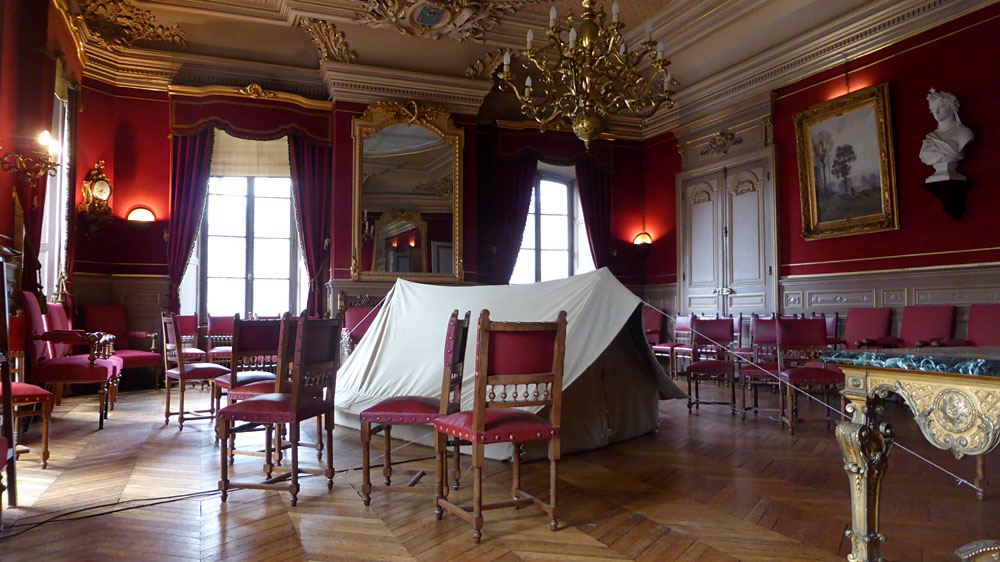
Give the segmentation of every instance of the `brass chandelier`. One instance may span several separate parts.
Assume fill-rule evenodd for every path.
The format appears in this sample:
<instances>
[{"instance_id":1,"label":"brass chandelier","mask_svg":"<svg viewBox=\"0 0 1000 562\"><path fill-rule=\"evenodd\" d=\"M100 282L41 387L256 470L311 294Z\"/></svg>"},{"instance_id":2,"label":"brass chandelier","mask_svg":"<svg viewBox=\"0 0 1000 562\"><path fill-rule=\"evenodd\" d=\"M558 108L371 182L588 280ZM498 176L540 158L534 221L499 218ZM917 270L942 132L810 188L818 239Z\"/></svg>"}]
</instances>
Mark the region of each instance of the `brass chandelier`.
<instances>
[{"instance_id":1,"label":"brass chandelier","mask_svg":"<svg viewBox=\"0 0 1000 562\"><path fill-rule=\"evenodd\" d=\"M650 117L662 103L673 108L671 96L679 85L671 76L662 46L652 39L652 29L647 23L645 38L634 50L629 50L623 37L624 23L620 22L618 1L612 5L612 22L608 23L603 7L595 8L596 0L582 0L583 11L577 21L571 11L563 23L558 20L555 6L551 8L548 29L549 49L533 48L533 32L528 29L526 49L520 51L520 63L527 73L523 90L514 83L510 53L504 54L503 70L498 74L501 91L510 91L520 100L522 113L540 123L543 132L550 123L564 119L570 122L574 132L589 150L590 141L598 137L604 128L604 121L608 114L627 114L638 117ZM638 68L648 56L652 70L647 77ZM553 52L557 55L554 63L550 64L549 56ZM533 87L532 76L536 77L537 85Z\"/></svg>"}]
</instances>

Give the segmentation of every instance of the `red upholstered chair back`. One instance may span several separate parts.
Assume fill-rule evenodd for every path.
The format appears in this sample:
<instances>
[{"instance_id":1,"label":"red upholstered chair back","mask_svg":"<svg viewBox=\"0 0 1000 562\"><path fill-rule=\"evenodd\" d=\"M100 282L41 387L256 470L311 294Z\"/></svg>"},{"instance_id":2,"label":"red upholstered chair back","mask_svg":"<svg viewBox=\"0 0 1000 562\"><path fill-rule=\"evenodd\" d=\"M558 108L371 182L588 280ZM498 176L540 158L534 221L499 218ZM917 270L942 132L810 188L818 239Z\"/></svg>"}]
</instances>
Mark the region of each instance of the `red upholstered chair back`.
<instances>
[{"instance_id":1,"label":"red upholstered chair back","mask_svg":"<svg viewBox=\"0 0 1000 562\"><path fill-rule=\"evenodd\" d=\"M281 351L283 321L288 329L294 330L295 318L276 320L242 320L236 314L233 324L233 338L231 366L233 387L238 386L238 379L241 372L254 371L262 371L275 373L279 372L278 362ZM286 347L294 340L294 331L286 335Z\"/></svg>"},{"instance_id":2,"label":"red upholstered chair back","mask_svg":"<svg viewBox=\"0 0 1000 562\"><path fill-rule=\"evenodd\" d=\"M45 325L47 331L67 331L73 329L68 317L64 306L60 303L48 303L48 311L45 316ZM72 346L62 343L51 343L47 343L49 358L55 358L66 357L72 354Z\"/></svg>"},{"instance_id":3,"label":"red upholstered chair back","mask_svg":"<svg viewBox=\"0 0 1000 562\"><path fill-rule=\"evenodd\" d=\"M560 423L562 386L566 331L566 312L561 310L555 322L492 322L489 310L483 310L479 316L475 400L473 416L473 430L482 433L485 427L485 409L490 408L512 408L530 406L549 406L549 424L558 427Z\"/></svg>"},{"instance_id":4,"label":"red upholstered chair back","mask_svg":"<svg viewBox=\"0 0 1000 562\"><path fill-rule=\"evenodd\" d=\"M742 339L742 331L743 321L742 323L743 314L741 313L737 315L728 315L732 322L733 340L737 346L741 345Z\"/></svg>"},{"instance_id":5,"label":"red upholstered chair back","mask_svg":"<svg viewBox=\"0 0 1000 562\"><path fill-rule=\"evenodd\" d=\"M208 321L207 332L209 336L233 336L234 328L235 317L231 316L209 316Z\"/></svg>"},{"instance_id":6,"label":"red upholstered chair back","mask_svg":"<svg viewBox=\"0 0 1000 562\"><path fill-rule=\"evenodd\" d=\"M751 342L754 345L767 345L772 346L777 344L777 326L776 319L772 318L765 319L753 314L751 318L750 328Z\"/></svg>"},{"instance_id":7,"label":"red upholstered chair back","mask_svg":"<svg viewBox=\"0 0 1000 562\"><path fill-rule=\"evenodd\" d=\"M1000 346L1000 304L980 304L970 306L967 338L972 346ZM13 339L13 323L11 330Z\"/></svg>"},{"instance_id":8,"label":"red upholstered chair back","mask_svg":"<svg viewBox=\"0 0 1000 562\"><path fill-rule=\"evenodd\" d=\"M348 307L344 312L344 328L352 334L350 335L352 342L357 343L365 334L370 326L376 315L374 312L375 307Z\"/></svg>"},{"instance_id":9,"label":"red upholstered chair back","mask_svg":"<svg viewBox=\"0 0 1000 562\"><path fill-rule=\"evenodd\" d=\"M173 361L176 362L178 370L183 373L185 368L184 354L179 352L184 347L182 344L182 336L176 316L171 313L165 312L161 314L161 320L164 342L164 356L165 362ZM169 368L169 364L165 367Z\"/></svg>"},{"instance_id":10,"label":"red upholstered chair back","mask_svg":"<svg viewBox=\"0 0 1000 562\"><path fill-rule=\"evenodd\" d=\"M733 323L729 318L717 319L703 319L696 317L692 319L691 327L692 333L692 344L713 344L728 345L734 340Z\"/></svg>"},{"instance_id":11,"label":"red upholstered chair back","mask_svg":"<svg viewBox=\"0 0 1000 562\"><path fill-rule=\"evenodd\" d=\"M300 402L305 396L322 396L327 408L327 413L332 415L334 405L336 377L340 364L339 340L343 321L338 317L331 319L310 318L304 313L297 321L292 371L292 411L298 411Z\"/></svg>"},{"instance_id":12,"label":"red upholstered chair back","mask_svg":"<svg viewBox=\"0 0 1000 562\"><path fill-rule=\"evenodd\" d=\"M874 339L889 336L891 327L891 308L884 307L882 308L853 308L849 309L845 325L844 341L847 348L856 348L856 342L866 339Z\"/></svg>"},{"instance_id":13,"label":"red upholstered chair back","mask_svg":"<svg viewBox=\"0 0 1000 562\"><path fill-rule=\"evenodd\" d=\"M828 338L836 338L839 318L839 313L835 313L831 316L828 316L824 313L819 314L813 313L812 318L819 318L824 320L826 327Z\"/></svg>"},{"instance_id":14,"label":"red upholstered chair back","mask_svg":"<svg viewBox=\"0 0 1000 562\"><path fill-rule=\"evenodd\" d=\"M460 404L463 377L464 373L464 362L466 353L469 327L471 322L471 311L467 311L463 318L459 319L459 310L454 310L450 316L446 334L444 354L444 368L442 378L442 388L440 410L441 415L457 411L451 404Z\"/></svg>"},{"instance_id":15,"label":"red upholstered chair back","mask_svg":"<svg viewBox=\"0 0 1000 562\"><path fill-rule=\"evenodd\" d=\"M675 334L681 332L691 332L691 315L677 315L675 319L675 324L674 328Z\"/></svg>"},{"instance_id":16,"label":"red upholstered chair back","mask_svg":"<svg viewBox=\"0 0 1000 562\"><path fill-rule=\"evenodd\" d=\"M34 340L34 336L40 336L46 331L39 303L34 294L23 290L20 297L20 303L25 319L25 343L26 355L28 359L29 373L31 368L46 358L48 349L44 341Z\"/></svg>"},{"instance_id":17,"label":"red upholstered chair back","mask_svg":"<svg viewBox=\"0 0 1000 562\"><path fill-rule=\"evenodd\" d=\"M23 354L24 350L25 337L24 330L24 316L12 316L8 318L8 354L14 356L18 354Z\"/></svg>"},{"instance_id":18,"label":"red upholstered chair back","mask_svg":"<svg viewBox=\"0 0 1000 562\"><path fill-rule=\"evenodd\" d=\"M642 321L643 327L647 341L653 345L661 343L661 338L663 319L663 315L656 309L649 307L644 307L642 314Z\"/></svg>"},{"instance_id":19,"label":"red upholstered chair back","mask_svg":"<svg viewBox=\"0 0 1000 562\"><path fill-rule=\"evenodd\" d=\"M821 347L825 347L827 343L827 332L825 320L821 318L797 319L788 319L780 318L776 320L777 330L777 343L779 347L799 349Z\"/></svg>"},{"instance_id":20,"label":"red upholstered chair back","mask_svg":"<svg viewBox=\"0 0 1000 562\"><path fill-rule=\"evenodd\" d=\"M955 306L908 306L904 308L900 331L900 337L905 347L914 347L919 342L929 342L933 340L944 340L952 338L955 314Z\"/></svg>"},{"instance_id":21,"label":"red upholstered chair back","mask_svg":"<svg viewBox=\"0 0 1000 562\"><path fill-rule=\"evenodd\" d=\"M115 349L130 349L128 335L129 331L125 307L121 305L84 305L83 310L84 325L88 331L108 333L115 336Z\"/></svg>"}]
</instances>

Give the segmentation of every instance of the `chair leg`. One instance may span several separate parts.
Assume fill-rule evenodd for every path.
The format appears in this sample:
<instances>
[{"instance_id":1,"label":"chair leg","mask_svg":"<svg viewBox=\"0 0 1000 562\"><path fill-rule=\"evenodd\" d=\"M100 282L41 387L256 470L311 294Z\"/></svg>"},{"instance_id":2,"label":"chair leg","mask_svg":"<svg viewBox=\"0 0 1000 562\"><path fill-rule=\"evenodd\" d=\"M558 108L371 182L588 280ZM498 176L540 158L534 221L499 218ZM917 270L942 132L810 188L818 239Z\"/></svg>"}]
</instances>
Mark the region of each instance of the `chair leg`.
<instances>
[{"instance_id":1,"label":"chair leg","mask_svg":"<svg viewBox=\"0 0 1000 562\"><path fill-rule=\"evenodd\" d=\"M789 430L790 435L794 435L796 424L796 418L798 417L797 408L797 398L794 387L791 383L786 385L787 393L788 410Z\"/></svg>"},{"instance_id":2,"label":"chair leg","mask_svg":"<svg viewBox=\"0 0 1000 562\"><path fill-rule=\"evenodd\" d=\"M228 453L227 449L229 442L229 421L221 417L217 419L217 431L220 437L220 475L219 488L221 491L221 500L224 504L227 500L229 486L228 471L228 464L227 459ZM167 389L169 392L169 379L167 379Z\"/></svg>"},{"instance_id":3,"label":"chair leg","mask_svg":"<svg viewBox=\"0 0 1000 562\"><path fill-rule=\"evenodd\" d=\"M473 444L474 453L473 456L473 475L474 479L473 500L473 520L474 530L472 536L474 542L479 544L482 534L481 530L483 526L482 505L482 474L484 451L484 444L480 442Z\"/></svg>"},{"instance_id":4,"label":"chair leg","mask_svg":"<svg viewBox=\"0 0 1000 562\"><path fill-rule=\"evenodd\" d=\"M692 404L693 406L692 397L692 377L689 375L687 378L687 406L690 416L692 413Z\"/></svg>"},{"instance_id":5,"label":"chair leg","mask_svg":"<svg viewBox=\"0 0 1000 562\"><path fill-rule=\"evenodd\" d=\"M434 513L436 519L440 520L443 515L443 510L439 502L446 497L447 491L447 487L445 484L445 479L447 460L447 435L439 432L435 431L435 492L435 506Z\"/></svg>"},{"instance_id":6,"label":"chair leg","mask_svg":"<svg viewBox=\"0 0 1000 562\"><path fill-rule=\"evenodd\" d=\"M728 376L730 385L731 397L730 403L731 409L731 415L735 416L736 410L736 386L739 378L734 379L732 375Z\"/></svg>"},{"instance_id":7,"label":"chair leg","mask_svg":"<svg viewBox=\"0 0 1000 562\"><path fill-rule=\"evenodd\" d=\"M327 468L326 472L328 491L333 489L334 478L333 443L333 433L335 424L333 416L333 412L328 412L323 415L326 435L326 444Z\"/></svg>"},{"instance_id":8,"label":"chair leg","mask_svg":"<svg viewBox=\"0 0 1000 562\"><path fill-rule=\"evenodd\" d=\"M168 377L164 377L164 386L166 395L165 400L165 405L164 424L169 425L170 407L171 381Z\"/></svg>"},{"instance_id":9,"label":"chair leg","mask_svg":"<svg viewBox=\"0 0 1000 562\"><path fill-rule=\"evenodd\" d=\"M42 467L43 469L47 468L47 461L50 455L49 452L49 427L53 406L53 401L49 400L41 404L42 412Z\"/></svg>"},{"instance_id":10,"label":"chair leg","mask_svg":"<svg viewBox=\"0 0 1000 562\"><path fill-rule=\"evenodd\" d=\"M178 421L179 425L178 432L183 430L185 407L185 390L186 386L183 380L181 380L179 386L179 402Z\"/></svg>"},{"instance_id":11,"label":"chair leg","mask_svg":"<svg viewBox=\"0 0 1000 562\"><path fill-rule=\"evenodd\" d=\"M273 427L270 423L264 426L265 438L265 458L264 471L268 479L270 479L273 472Z\"/></svg>"},{"instance_id":12,"label":"chair leg","mask_svg":"<svg viewBox=\"0 0 1000 562\"><path fill-rule=\"evenodd\" d=\"M697 377L693 377L690 373L688 376L689 379L694 378L695 405L695 410L700 410L700 400L699 385L700 381Z\"/></svg>"},{"instance_id":13,"label":"chair leg","mask_svg":"<svg viewBox=\"0 0 1000 562\"><path fill-rule=\"evenodd\" d=\"M298 452L300 432L300 425L297 421L290 424L290 429L289 434L291 449L291 471L290 484L289 488L291 493L291 504L293 507L297 505L297 498L299 490L298 475Z\"/></svg>"},{"instance_id":14,"label":"chair leg","mask_svg":"<svg viewBox=\"0 0 1000 562\"><path fill-rule=\"evenodd\" d=\"M455 470L453 471L454 479L452 483L452 487L457 491L460 487L461 470L460 461L460 447L457 442L453 446L453 450L455 466Z\"/></svg>"},{"instance_id":15,"label":"chair leg","mask_svg":"<svg viewBox=\"0 0 1000 562\"><path fill-rule=\"evenodd\" d=\"M18 502L17 493L16 462L16 457L10 459L6 466L7 486L8 507L12 507L17 506ZM13 448L17 446L14 444L8 445ZM8 451L3 451L3 454L8 454Z\"/></svg>"},{"instance_id":16,"label":"chair leg","mask_svg":"<svg viewBox=\"0 0 1000 562\"><path fill-rule=\"evenodd\" d=\"M57 383L53 385L53 390L55 405L61 405L64 392L65 385L62 383Z\"/></svg>"},{"instance_id":17,"label":"chair leg","mask_svg":"<svg viewBox=\"0 0 1000 562\"><path fill-rule=\"evenodd\" d=\"M107 385L102 385L99 394L99 430L103 430L106 409L107 405Z\"/></svg>"},{"instance_id":18,"label":"chair leg","mask_svg":"<svg viewBox=\"0 0 1000 562\"><path fill-rule=\"evenodd\" d=\"M520 443L513 443L512 466L512 488L511 495L512 499L517 499L517 493L520 487L521 457L522 447ZM520 506L515 506L515 509L520 509Z\"/></svg>"},{"instance_id":19,"label":"chair leg","mask_svg":"<svg viewBox=\"0 0 1000 562\"><path fill-rule=\"evenodd\" d=\"M385 486L391 486L391 480L392 471L391 464L391 426L385 424L383 434L383 445L384 449L383 460L383 473Z\"/></svg>"},{"instance_id":20,"label":"chair leg","mask_svg":"<svg viewBox=\"0 0 1000 562\"><path fill-rule=\"evenodd\" d=\"M558 461L560 457L560 439L556 438L549 441L550 476L550 502L551 509L550 518L550 531L556 531L558 527L557 494L558 480Z\"/></svg>"},{"instance_id":21,"label":"chair leg","mask_svg":"<svg viewBox=\"0 0 1000 562\"><path fill-rule=\"evenodd\" d=\"M362 449L362 472L363 482L361 492L362 498L365 506L370 505L371 497L371 487L372 489L370 474L370 458L371 422L362 422L360 434Z\"/></svg>"}]
</instances>

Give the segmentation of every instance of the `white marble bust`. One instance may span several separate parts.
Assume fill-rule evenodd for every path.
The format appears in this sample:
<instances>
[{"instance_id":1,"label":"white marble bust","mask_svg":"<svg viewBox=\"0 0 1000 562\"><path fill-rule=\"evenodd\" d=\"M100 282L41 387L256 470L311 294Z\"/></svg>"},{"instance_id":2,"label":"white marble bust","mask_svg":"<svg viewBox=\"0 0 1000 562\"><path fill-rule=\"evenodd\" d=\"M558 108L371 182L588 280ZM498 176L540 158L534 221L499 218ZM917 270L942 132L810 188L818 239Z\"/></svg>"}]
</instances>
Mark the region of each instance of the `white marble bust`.
<instances>
[{"instance_id":1,"label":"white marble bust","mask_svg":"<svg viewBox=\"0 0 1000 562\"><path fill-rule=\"evenodd\" d=\"M956 171L958 161L964 158L964 148L974 137L972 131L962 124L958 114L959 103L953 94L931 89L927 97L931 113L938 122L938 127L927 135L922 144L919 155L921 162L934 167L935 172L924 181L927 183L950 180L966 180L965 176Z\"/></svg>"}]
</instances>

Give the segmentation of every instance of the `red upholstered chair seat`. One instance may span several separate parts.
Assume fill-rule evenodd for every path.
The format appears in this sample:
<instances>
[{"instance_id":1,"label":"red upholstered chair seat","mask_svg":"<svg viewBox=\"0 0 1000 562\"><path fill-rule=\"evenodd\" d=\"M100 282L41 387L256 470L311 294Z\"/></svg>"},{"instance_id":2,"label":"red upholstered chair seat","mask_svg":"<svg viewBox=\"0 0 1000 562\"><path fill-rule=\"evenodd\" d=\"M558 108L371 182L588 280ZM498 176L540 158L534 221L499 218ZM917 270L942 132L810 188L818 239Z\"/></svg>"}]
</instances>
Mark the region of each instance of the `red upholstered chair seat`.
<instances>
[{"instance_id":1,"label":"red upholstered chair seat","mask_svg":"<svg viewBox=\"0 0 1000 562\"><path fill-rule=\"evenodd\" d=\"M844 384L844 373L823 368L811 367L796 367L781 372L779 376L791 384L797 385L802 384Z\"/></svg>"},{"instance_id":2,"label":"red upholstered chair seat","mask_svg":"<svg viewBox=\"0 0 1000 562\"><path fill-rule=\"evenodd\" d=\"M199 348L191 347L184 347L183 352L185 359L190 357L195 358L200 358L205 356L205 352Z\"/></svg>"},{"instance_id":3,"label":"red upholstered chair seat","mask_svg":"<svg viewBox=\"0 0 1000 562\"><path fill-rule=\"evenodd\" d=\"M83 355L77 355L46 360L38 364L41 368L35 370L31 376L33 381L38 383L51 382L62 382L81 381L93 382L111 380L120 368L120 363L116 364L112 359L97 359L92 366L87 356Z\"/></svg>"},{"instance_id":4,"label":"red upholstered chair seat","mask_svg":"<svg viewBox=\"0 0 1000 562\"><path fill-rule=\"evenodd\" d=\"M176 367L166 371L166 377L177 380L210 380L230 373L229 369L218 364L201 362L197 363L185 364L183 374Z\"/></svg>"},{"instance_id":5,"label":"red upholstered chair seat","mask_svg":"<svg viewBox=\"0 0 1000 562\"><path fill-rule=\"evenodd\" d=\"M120 359L124 368L151 366L159 365L162 359L159 353L140 350L128 349L116 349L112 357Z\"/></svg>"},{"instance_id":6,"label":"red upholstered chair seat","mask_svg":"<svg viewBox=\"0 0 1000 562\"><path fill-rule=\"evenodd\" d=\"M779 367L777 363L760 363L756 365L746 365L740 368L741 374L748 377L763 378L771 378L773 374L777 376Z\"/></svg>"},{"instance_id":7,"label":"red upholstered chair seat","mask_svg":"<svg viewBox=\"0 0 1000 562\"><path fill-rule=\"evenodd\" d=\"M276 377L274 373L259 371L240 371L238 374L239 387L257 383L270 381L272 385ZM216 385L227 390L231 388L231 374L224 374L214 379Z\"/></svg>"},{"instance_id":8,"label":"red upholstered chair seat","mask_svg":"<svg viewBox=\"0 0 1000 562\"><path fill-rule=\"evenodd\" d=\"M232 346L217 346L209 349L209 353L216 356L231 356L232 352Z\"/></svg>"},{"instance_id":9,"label":"red upholstered chair seat","mask_svg":"<svg viewBox=\"0 0 1000 562\"><path fill-rule=\"evenodd\" d=\"M742 359L753 359L753 348L747 347L739 347L737 348L733 348L731 352L734 355Z\"/></svg>"},{"instance_id":10,"label":"red upholstered chair seat","mask_svg":"<svg viewBox=\"0 0 1000 562\"><path fill-rule=\"evenodd\" d=\"M434 421L435 431L448 434L474 443L511 442L522 442L560 437L560 428L553 426L545 419L535 414L521 410L504 408L505 409L488 409L484 411L485 419L484 433L473 433L473 412L469 411L456 413L441 417Z\"/></svg>"},{"instance_id":11,"label":"red upholstered chair seat","mask_svg":"<svg viewBox=\"0 0 1000 562\"><path fill-rule=\"evenodd\" d=\"M272 392L241 401L223 408L218 413L218 417L225 420L271 423L294 423L323 414L325 410L325 405L322 399L314 396L305 395L299 397L299 409L295 412L291 411L291 405L292 397L291 393L276 393Z\"/></svg>"},{"instance_id":12,"label":"red upholstered chair seat","mask_svg":"<svg viewBox=\"0 0 1000 562\"><path fill-rule=\"evenodd\" d=\"M363 411L360 415L360 422L382 422L396 424L424 424L429 423L440 417L440 400L435 398L412 396L400 396L383 400L374 406ZM449 408L449 412L457 412L460 408L458 404L452 403Z\"/></svg>"},{"instance_id":13,"label":"red upholstered chair seat","mask_svg":"<svg viewBox=\"0 0 1000 562\"><path fill-rule=\"evenodd\" d=\"M12 402L15 404L45 402L50 400L54 397L52 393L40 387L31 384L16 382L12 382ZM0 389L0 395L2 395L2 389Z\"/></svg>"},{"instance_id":14,"label":"red upholstered chair seat","mask_svg":"<svg viewBox=\"0 0 1000 562\"><path fill-rule=\"evenodd\" d=\"M265 380L247 384L242 384L234 388L230 388L227 392L227 397L232 401L247 400L251 398L265 394L274 393L275 389L275 381L273 379L269 381ZM282 383L281 392L290 392L290 384L286 381Z\"/></svg>"},{"instance_id":15,"label":"red upholstered chair seat","mask_svg":"<svg viewBox=\"0 0 1000 562\"><path fill-rule=\"evenodd\" d=\"M689 373L722 374L734 372L733 364L727 361L709 359L696 361L692 363L688 366L687 371Z\"/></svg>"},{"instance_id":16,"label":"red upholstered chair seat","mask_svg":"<svg viewBox=\"0 0 1000 562\"><path fill-rule=\"evenodd\" d=\"M825 364L821 361L811 361L804 364L803 367L818 368L833 371L839 373L843 376L843 371L837 365L833 364Z\"/></svg>"},{"instance_id":17,"label":"red upholstered chair seat","mask_svg":"<svg viewBox=\"0 0 1000 562\"><path fill-rule=\"evenodd\" d=\"M675 348L684 344L673 342L668 343L664 343L651 346L654 352L663 353L669 353Z\"/></svg>"}]
</instances>

